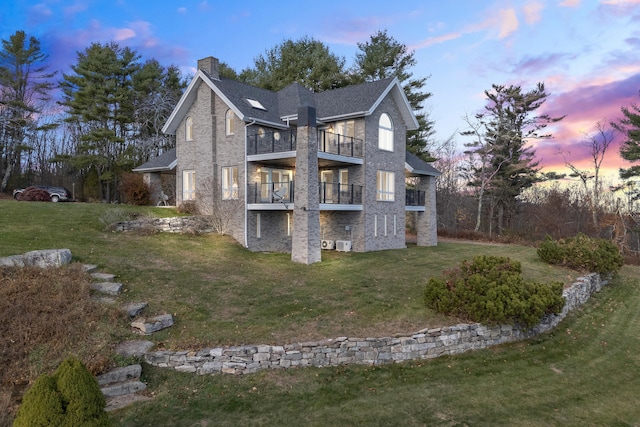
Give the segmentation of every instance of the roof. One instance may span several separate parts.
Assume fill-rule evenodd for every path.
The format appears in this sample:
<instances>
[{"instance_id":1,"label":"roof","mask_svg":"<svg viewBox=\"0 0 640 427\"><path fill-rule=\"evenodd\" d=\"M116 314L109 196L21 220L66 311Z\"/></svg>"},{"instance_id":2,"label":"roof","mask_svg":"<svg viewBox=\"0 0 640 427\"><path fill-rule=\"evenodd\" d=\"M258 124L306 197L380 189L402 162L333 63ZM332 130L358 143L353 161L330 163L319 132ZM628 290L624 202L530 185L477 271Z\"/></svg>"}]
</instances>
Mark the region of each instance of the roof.
<instances>
[{"instance_id":1,"label":"roof","mask_svg":"<svg viewBox=\"0 0 640 427\"><path fill-rule=\"evenodd\" d=\"M177 164L176 149L174 148L163 153L159 156L152 159L132 170L134 172L157 172L170 171L174 169Z\"/></svg>"},{"instance_id":2,"label":"roof","mask_svg":"<svg viewBox=\"0 0 640 427\"><path fill-rule=\"evenodd\" d=\"M441 172L436 169L428 163L426 162L407 150L406 153L405 167L410 174L415 176L416 175L432 176L436 177L441 175Z\"/></svg>"},{"instance_id":3,"label":"roof","mask_svg":"<svg viewBox=\"0 0 640 427\"><path fill-rule=\"evenodd\" d=\"M397 78L390 78L317 93L312 92L298 83L294 83L277 92L259 88L230 79L222 78L215 79L203 70L198 70L164 126L163 133L175 134L178 126L196 99L197 90L204 83L212 89L242 121L255 122L282 129L287 128L289 121L297 119L298 108L302 106L312 106L316 108L316 115L319 121L334 121L371 115L386 96L390 94L398 105L408 130L418 129L418 123L404 92ZM257 100L265 109L255 108L248 100Z\"/></svg>"}]
</instances>

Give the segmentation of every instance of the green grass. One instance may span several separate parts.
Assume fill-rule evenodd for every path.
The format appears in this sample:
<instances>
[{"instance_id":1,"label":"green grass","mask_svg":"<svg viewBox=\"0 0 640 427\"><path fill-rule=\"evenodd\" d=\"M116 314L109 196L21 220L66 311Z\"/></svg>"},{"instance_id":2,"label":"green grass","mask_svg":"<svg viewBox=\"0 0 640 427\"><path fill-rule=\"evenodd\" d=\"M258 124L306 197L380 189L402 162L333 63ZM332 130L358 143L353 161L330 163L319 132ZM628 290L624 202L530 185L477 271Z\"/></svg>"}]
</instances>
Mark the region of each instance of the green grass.
<instances>
[{"instance_id":1,"label":"green grass","mask_svg":"<svg viewBox=\"0 0 640 427\"><path fill-rule=\"evenodd\" d=\"M148 301L147 314L173 313L176 324L173 328L154 334L153 338L167 347L182 348L206 345L253 343L275 344L341 336L376 336L413 332L423 328L459 323L461 319L444 318L425 308L421 294L429 278L478 254L509 256L522 262L525 276L538 281L567 280L567 270L550 267L538 259L533 248L513 246L444 243L430 248L411 246L404 250L358 253L323 252L323 262L308 266L291 263L289 254L248 252L230 238L216 235L190 235L117 233L106 231L105 224L132 214L144 215L169 214L171 210L100 204L17 202L3 199L0 203L0 256L22 253L30 250L67 247L78 261L99 265L102 271L115 274L125 288L121 301Z\"/></svg>"},{"instance_id":2,"label":"green grass","mask_svg":"<svg viewBox=\"0 0 640 427\"><path fill-rule=\"evenodd\" d=\"M640 268L626 266L614 283L595 296L584 308L569 316L554 332L527 341L451 357L378 367L356 366L265 371L245 376L200 376L144 366L144 378L154 399L110 414L116 425L131 426L283 425L508 425L531 426L638 425L640 414L636 399L640 392L640 295L637 291ZM421 293L428 278L479 254L507 256L522 262L524 276L535 281L571 280L576 274L540 263L532 247L443 243L434 248L409 247L405 250L376 252L368 254L323 252L323 262L309 266L292 264L288 254L259 254L247 252L229 238L213 235L193 236L124 234L105 231L104 220L125 215L119 210L166 215L171 210L94 204L20 203L0 199L0 257L37 249L69 247L77 261L99 264L101 271L115 273L125 286L121 301L149 301L149 313L173 312L177 325L151 337L159 346L174 347L227 344L291 342L309 337L380 335L461 321L435 315L422 306Z\"/></svg>"},{"instance_id":3,"label":"green grass","mask_svg":"<svg viewBox=\"0 0 640 427\"><path fill-rule=\"evenodd\" d=\"M637 279L629 280L624 277L637 277L640 269L625 266L622 276L596 296L581 310L569 316L554 332L527 341L425 362L416 362L378 367L355 366L331 368L312 368L270 371L239 377L223 375L199 376L145 366L144 376L155 398L150 402L134 406L112 414L113 420L123 426L169 425L175 426L274 425L353 425L534 426L637 426L640 414L637 398L640 392L640 297L637 291Z\"/></svg>"}]
</instances>

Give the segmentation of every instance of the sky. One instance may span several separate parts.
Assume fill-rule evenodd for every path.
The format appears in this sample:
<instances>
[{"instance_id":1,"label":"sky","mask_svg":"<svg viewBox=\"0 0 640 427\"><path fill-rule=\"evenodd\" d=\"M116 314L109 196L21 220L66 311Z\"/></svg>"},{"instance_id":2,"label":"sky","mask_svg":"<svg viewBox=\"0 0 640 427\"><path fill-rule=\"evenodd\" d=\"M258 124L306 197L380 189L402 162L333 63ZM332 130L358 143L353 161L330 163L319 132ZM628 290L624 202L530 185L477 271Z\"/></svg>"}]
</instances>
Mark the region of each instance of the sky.
<instances>
[{"instance_id":1,"label":"sky","mask_svg":"<svg viewBox=\"0 0 640 427\"><path fill-rule=\"evenodd\" d=\"M198 58L214 56L238 71L253 66L255 58L288 39L297 40L306 36L322 41L350 67L358 50L357 44L367 42L374 33L383 30L414 52L417 63L411 70L415 78L428 77L425 89L432 94L424 107L435 124L436 140L441 141L453 136L461 152L468 140L458 134L468 128L464 118L482 111L486 103L485 93L493 84L521 86L525 92L542 82L550 95L540 111L554 117L567 116L551 128L553 139L530 142L544 171L568 172L565 159L582 169L594 169L586 142L595 131L597 122L606 123L621 117L621 108L640 102L640 0L405 0L393 2L377 0L272 1L162 0L7 0L0 7L0 39L6 40L19 29L39 39L44 52L49 55L50 69L68 73L77 60L77 52L82 52L92 43L116 42L136 50L144 60L154 58L166 66L174 63L185 75L194 74ZM619 168L632 165L619 157L618 148L622 136L618 135L616 142L608 151L602 169L605 179L616 180Z\"/></svg>"}]
</instances>

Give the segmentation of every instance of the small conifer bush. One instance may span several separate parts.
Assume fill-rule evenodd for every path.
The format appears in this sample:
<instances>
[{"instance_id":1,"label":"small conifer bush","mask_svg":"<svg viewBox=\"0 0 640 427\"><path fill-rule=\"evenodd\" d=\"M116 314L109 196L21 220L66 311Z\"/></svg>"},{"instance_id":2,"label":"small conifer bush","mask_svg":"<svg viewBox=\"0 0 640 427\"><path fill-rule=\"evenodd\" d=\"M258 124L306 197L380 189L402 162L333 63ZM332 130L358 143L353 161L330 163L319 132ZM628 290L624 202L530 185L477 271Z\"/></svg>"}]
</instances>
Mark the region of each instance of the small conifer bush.
<instances>
[{"instance_id":1,"label":"small conifer bush","mask_svg":"<svg viewBox=\"0 0 640 427\"><path fill-rule=\"evenodd\" d=\"M551 264L564 266L579 271L586 271L604 274L614 274L618 272L623 265L623 259L617 247L610 241L603 239L592 238L580 233L573 237L567 239L555 240L548 235L540 245L537 251L538 256L544 261Z\"/></svg>"},{"instance_id":2,"label":"small conifer bush","mask_svg":"<svg viewBox=\"0 0 640 427\"><path fill-rule=\"evenodd\" d=\"M443 278L431 278L424 292L424 300L427 306L443 314L457 316L472 321L488 324L501 324L508 323L525 327L531 327L538 323L545 315L560 312L565 304L562 295L563 284L559 282L544 284L525 281L522 276L520 263L505 257L477 256L470 262L466 260L457 268L446 271Z\"/></svg>"},{"instance_id":3,"label":"small conifer bush","mask_svg":"<svg viewBox=\"0 0 640 427\"><path fill-rule=\"evenodd\" d=\"M58 427L93 426L98 427L111 425L105 409L106 403L105 399L96 380L80 360L73 358L66 358L52 376L42 375L36 380L30 389L26 392L14 422L14 427L28 427L51 426Z\"/></svg>"}]
</instances>

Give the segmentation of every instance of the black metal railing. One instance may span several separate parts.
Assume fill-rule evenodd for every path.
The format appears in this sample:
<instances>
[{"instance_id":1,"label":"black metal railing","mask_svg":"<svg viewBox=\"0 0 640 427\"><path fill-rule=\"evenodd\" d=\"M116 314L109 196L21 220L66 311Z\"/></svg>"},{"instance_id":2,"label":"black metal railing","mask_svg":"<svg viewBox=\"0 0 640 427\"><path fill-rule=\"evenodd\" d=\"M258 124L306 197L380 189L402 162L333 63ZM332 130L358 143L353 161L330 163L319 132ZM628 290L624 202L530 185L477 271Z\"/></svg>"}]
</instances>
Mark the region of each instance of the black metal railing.
<instances>
[{"instance_id":1,"label":"black metal railing","mask_svg":"<svg viewBox=\"0 0 640 427\"><path fill-rule=\"evenodd\" d=\"M413 189L405 189L405 206L425 206L425 201L426 193L427 192Z\"/></svg>"},{"instance_id":2,"label":"black metal railing","mask_svg":"<svg viewBox=\"0 0 640 427\"><path fill-rule=\"evenodd\" d=\"M363 156L363 141L356 138L329 132L321 129L318 133L318 149L322 152L346 156L362 158Z\"/></svg>"},{"instance_id":3,"label":"black metal railing","mask_svg":"<svg viewBox=\"0 0 640 427\"><path fill-rule=\"evenodd\" d=\"M319 203L336 204L362 204L362 186L351 184L344 184L320 182L319 195Z\"/></svg>"},{"instance_id":4,"label":"black metal railing","mask_svg":"<svg viewBox=\"0 0 640 427\"><path fill-rule=\"evenodd\" d=\"M296 151L296 134L295 130L279 131L262 131L258 130L258 131L247 136L247 155L265 154L290 151Z\"/></svg>"},{"instance_id":5,"label":"black metal railing","mask_svg":"<svg viewBox=\"0 0 640 427\"><path fill-rule=\"evenodd\" d=\"M255 183L249 183L247 186L247 191L248 203L294 203L294 185L293 181L287 181L285 182Z\"/></svg>"}]
</instances>

